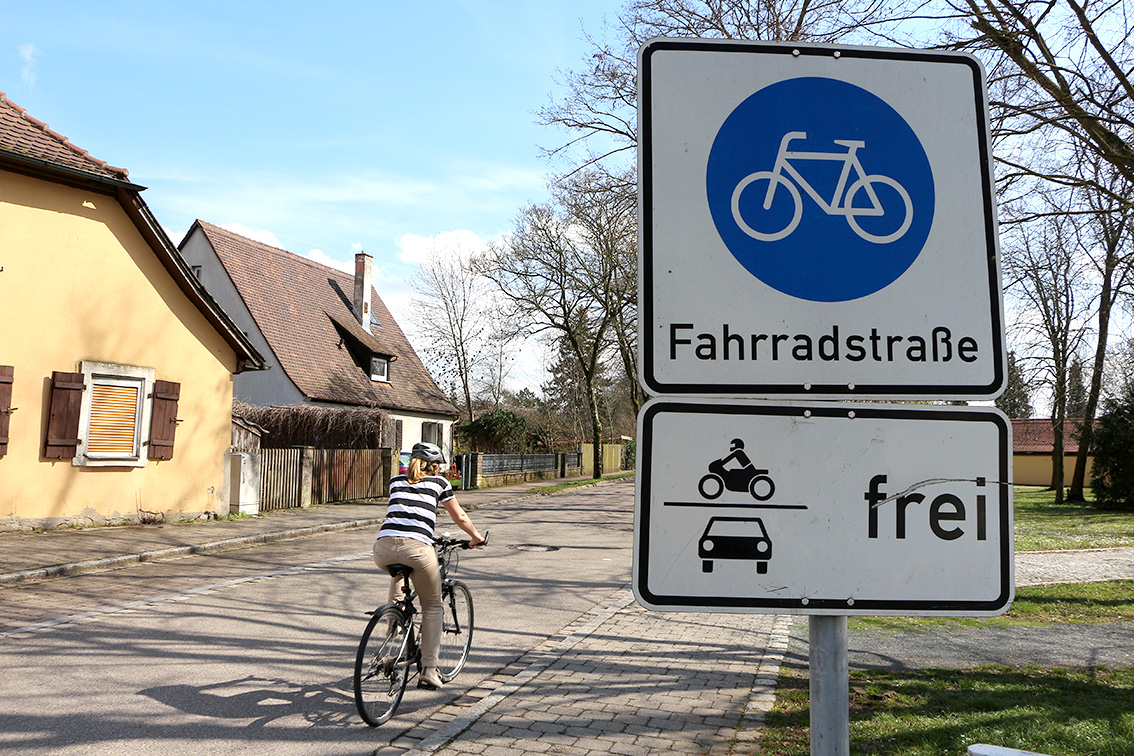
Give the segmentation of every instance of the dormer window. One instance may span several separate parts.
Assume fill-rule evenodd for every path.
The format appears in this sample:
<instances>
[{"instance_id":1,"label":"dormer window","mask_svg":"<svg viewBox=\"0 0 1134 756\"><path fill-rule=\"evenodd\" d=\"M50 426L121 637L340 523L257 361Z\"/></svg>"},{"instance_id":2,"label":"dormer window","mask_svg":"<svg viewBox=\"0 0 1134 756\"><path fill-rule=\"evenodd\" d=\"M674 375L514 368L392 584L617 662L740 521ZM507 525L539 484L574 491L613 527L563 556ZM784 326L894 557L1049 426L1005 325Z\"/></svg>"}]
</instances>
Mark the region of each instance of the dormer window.
<instances>
[{"instance_id":1,"label":"dormer window","mask_svg":"<svg viewBox=\"0 0 1134 756\"><path fill-rule=\"evenodd\" d=\"M389 359L381 356L372 355L370 359L370 372L371 380L377 382L389 382Z\"/></svg>"},{"instance_id":2,"label":"dormer window","mask_svg":"<svg viewBox=\"0 0 1134 756\"><path fill-rule=\"evenodd\" d=\"M372 311L370 317L370 321L371 329L381 329L381 325L376 315Z\"/></svg>"}]
</instances>

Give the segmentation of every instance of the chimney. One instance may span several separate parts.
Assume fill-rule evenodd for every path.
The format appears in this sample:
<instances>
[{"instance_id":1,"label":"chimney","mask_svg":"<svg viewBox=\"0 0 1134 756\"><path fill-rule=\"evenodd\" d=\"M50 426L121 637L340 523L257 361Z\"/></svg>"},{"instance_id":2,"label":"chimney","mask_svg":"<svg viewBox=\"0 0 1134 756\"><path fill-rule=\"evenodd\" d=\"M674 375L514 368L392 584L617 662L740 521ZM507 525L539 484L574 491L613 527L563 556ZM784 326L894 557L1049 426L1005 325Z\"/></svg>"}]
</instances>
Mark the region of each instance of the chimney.
<instances>
[{"instance_id":1,"label":"chimney","mask_svg":"<svg viewBox=\"0 0 1134 756\"><path fill-rule=\"evenodd\" d=\"M353 303L356 314L362 326L367 332L371 332L371 295L372 257L364 252L360 252L355 255L355 269Z\"/></svg>"}]
</instances>

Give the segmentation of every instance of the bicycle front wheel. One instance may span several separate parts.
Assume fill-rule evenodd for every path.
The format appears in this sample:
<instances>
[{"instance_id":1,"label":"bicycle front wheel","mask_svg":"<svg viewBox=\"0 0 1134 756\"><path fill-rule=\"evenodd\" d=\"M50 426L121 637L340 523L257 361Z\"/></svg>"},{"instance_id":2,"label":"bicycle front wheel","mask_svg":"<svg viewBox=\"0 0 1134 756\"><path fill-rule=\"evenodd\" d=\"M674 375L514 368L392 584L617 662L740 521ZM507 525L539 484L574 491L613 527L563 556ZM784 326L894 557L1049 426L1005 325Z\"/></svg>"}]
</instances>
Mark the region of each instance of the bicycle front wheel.
<instances>
[{"instance_id":1,"label":"bicycle front wheel","mask_svg":"<svg viewBox=\"0 0 1134 756\"><path fill-rule=\"evenodd\" d=\"M473 606L469 590L464 583L455 580L446 582L442 590L443 618L438 666L439 675L444 682L448 682L455 678L464 666L470 651L473 632Z\"/></svg>"},{"instance_id":2,"label":"bicycle front wheel","mask_svg":"<svg viewBox=\"0 0 1134 756\"><path fill-rule=\"evenodd\" d=\"M734 189L731 199L731 208L733 219L739 228L747 235L759 241L772 242L788 237L799 224L802 216L803 204L799 189L788 179L781 174L768 171L761 171L750 174L740 181ZM784 201L773 203L779 185L783 185L790 200L790 206ZM752 184L756 186L747 193L752 197L751 201L743 202L742 197ZM768 182L766 187L759 182Z\"/></svg>"},{"instance_id":3,"label":"bicycle front wheel","mask_svg":"<svg viewBox=\"0 0 1134 756\"><path fill-rule=\"evenodd\" d=\"M371 726L381 725L391 718L399 704L406 688L412 661L409 657L412 650L410 623L400 610L392 606L385 606L373 615L363 633L357 652L354 674L354 693L357 710L364 721Z\"/></svg>"}]
</instances>

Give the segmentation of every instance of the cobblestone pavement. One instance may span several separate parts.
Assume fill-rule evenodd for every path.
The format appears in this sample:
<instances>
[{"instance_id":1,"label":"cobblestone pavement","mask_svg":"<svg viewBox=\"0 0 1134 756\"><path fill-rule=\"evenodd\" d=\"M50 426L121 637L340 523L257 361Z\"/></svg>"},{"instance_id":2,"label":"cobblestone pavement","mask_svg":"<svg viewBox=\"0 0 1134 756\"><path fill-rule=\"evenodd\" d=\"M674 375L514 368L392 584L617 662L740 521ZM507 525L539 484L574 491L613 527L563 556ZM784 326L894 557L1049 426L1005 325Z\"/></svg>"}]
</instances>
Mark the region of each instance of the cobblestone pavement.
<instances>
[{"instance_id":1,"label":"cobblestone pavement","mask_svg":"<svg viewBox=\"0 0 1134 756\"><path fill-rule=\"evenodd\" d=\"M764 717L774 702L774 687L792 623L789 617L772 615L654 613L637 606L626 588L569 627L441 712L427 731L411 732L379 752L376 756L423 756L434 753L503 756L514 754L563 754L569 756L750 753Z\"/></svg>"}]
</instances>

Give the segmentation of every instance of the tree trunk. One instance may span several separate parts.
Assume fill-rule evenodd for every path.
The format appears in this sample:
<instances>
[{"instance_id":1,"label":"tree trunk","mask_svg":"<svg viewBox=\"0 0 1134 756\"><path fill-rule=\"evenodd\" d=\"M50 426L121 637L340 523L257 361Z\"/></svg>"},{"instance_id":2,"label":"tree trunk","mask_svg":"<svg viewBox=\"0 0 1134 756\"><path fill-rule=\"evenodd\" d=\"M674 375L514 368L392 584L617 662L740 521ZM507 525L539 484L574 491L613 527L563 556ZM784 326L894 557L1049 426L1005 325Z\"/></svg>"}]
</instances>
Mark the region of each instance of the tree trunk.
<instances>
[{"instance_id":1,"label":"tree trunk","mask_svg":"<svg viewBox=\"0 0 1134 756\"><path fill-rule=\"evenodd\" d=\"M1055 493L1055 504L1060 505L1064 503L1064 423L1065 419L1061 408L1057 408L1057 416L1053 421L1054 440L1052 456L1052 486Z\"/></svg>"},{"instance_id":2,"label":"tree trunk","mask_svg":"<svg viewBox=\"0 0 1134 756\"><path fill-rule=\"evenodd\" d=\"M598 409L598 404L594 389L595 388L588 386L588 401L591 418L591 423L593 451L593 479L601 479L603 474L602 426L601 418Z\"/></svg>"},{"instance_id":3,"label":"tree trunk","mask_svg":"<svg viewBox=\"0 0 1134 756\"><path fill-rule=\"evenodd\" d=\"M1068 492L1068 501L1085 502L1085 481L1086 465L1092 440L1094 420L1101 391L1102 374L1105 361L1108 337L1113 267L1109 260L1104 272L1098 317L1098 336L1090 384L1071 486Z\"/></svg>"}]
</instances>

